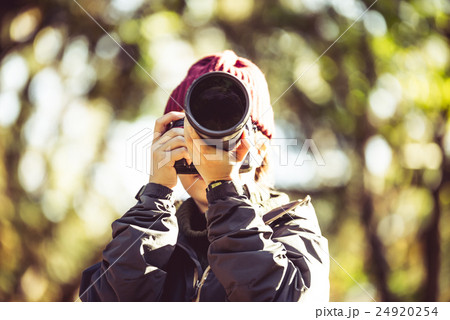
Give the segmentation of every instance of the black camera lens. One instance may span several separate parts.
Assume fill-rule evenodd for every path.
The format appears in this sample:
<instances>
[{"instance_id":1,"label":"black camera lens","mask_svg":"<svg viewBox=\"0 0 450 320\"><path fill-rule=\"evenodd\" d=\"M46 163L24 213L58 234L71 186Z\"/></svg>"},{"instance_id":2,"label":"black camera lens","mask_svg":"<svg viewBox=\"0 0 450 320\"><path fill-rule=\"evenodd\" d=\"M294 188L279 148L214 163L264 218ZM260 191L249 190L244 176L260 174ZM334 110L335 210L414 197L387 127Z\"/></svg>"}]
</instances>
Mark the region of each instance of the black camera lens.
<instances>
[{"instance_id":1,"label":"black camera lens","mask_svg":"<svg viewBox=\"0 0 450 320\"><path fill-rule=\"evenodd\" d=\"M227 151L232 150L240 138L245 126L249 127L250 115L251 108L249 94L245 86L240 79L226 72L216 71L204 74L195 80L189 88L186 95L185 106L185 113L188 121L203 141L210 145ZM188 165L185 159L175 161L174 166L178 174L198 174L198 172L193 164ZM183 119L173 122L169 128L178 127L184 127ZM250 169L249 165L245 161L239 171L244 172Z\"/></svg>"},{"instance_id":2,"label":"black camera lens","mask_svg":"<svg viewBox=\"0 0 450 320\"><path fill-rule=\"evenodd\" d=\"M219 139L223 141L222 149L227 150L239 139L243 129L250 117L250 101L248 92L245 86L240 79L226 72L217 71L206 73L195 80L189 89L186 96L185 111L187 119L199 136L208 142L208 139Z\"/></svg>"},{"instance_id":3,"label":"black camera lens","mask_svg":"<svg viewBox=\"0 0 450 320\"><path fill-rule=\"evenodd\" d=\"M219 77L209 77L208 81L203 81L193 88L190 98L189 104L192 117L202 126L210 130L221 131L227 130L239 124L244 115L246 106L246 97L244 92L240 86L233 79L226 77Z\"/></svg>"}]
</instances>

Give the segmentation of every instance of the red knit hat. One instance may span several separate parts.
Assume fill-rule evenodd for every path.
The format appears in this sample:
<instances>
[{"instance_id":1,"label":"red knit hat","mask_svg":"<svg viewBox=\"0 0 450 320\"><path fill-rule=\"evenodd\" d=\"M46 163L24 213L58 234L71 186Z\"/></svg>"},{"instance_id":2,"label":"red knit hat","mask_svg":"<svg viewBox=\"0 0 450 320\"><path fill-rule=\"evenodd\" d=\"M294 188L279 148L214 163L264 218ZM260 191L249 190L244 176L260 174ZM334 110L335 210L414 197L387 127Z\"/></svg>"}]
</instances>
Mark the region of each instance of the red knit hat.
<instances>
[{"instance_id":1,"label":"red knit hat","mask_svg":"<svg viewBox=\"0 0 450 320\"><path fill-rule=\"evenodd\" d=\"M272 107L270 101L270 97L267 83L264 75L258 67L249 60L237 56L233 51L228 50L220 53L204 57L191 66L185 78L172 93L165 108L164 114L173 111L182 111L184 107L186 93L195 79L206 73L214 71L222 71L227 72L237 77L243 81L249 90L252 105L251 116L252 121L262 133L270 139L274 131L274 116Z\"/></svg>"}]
</instances>

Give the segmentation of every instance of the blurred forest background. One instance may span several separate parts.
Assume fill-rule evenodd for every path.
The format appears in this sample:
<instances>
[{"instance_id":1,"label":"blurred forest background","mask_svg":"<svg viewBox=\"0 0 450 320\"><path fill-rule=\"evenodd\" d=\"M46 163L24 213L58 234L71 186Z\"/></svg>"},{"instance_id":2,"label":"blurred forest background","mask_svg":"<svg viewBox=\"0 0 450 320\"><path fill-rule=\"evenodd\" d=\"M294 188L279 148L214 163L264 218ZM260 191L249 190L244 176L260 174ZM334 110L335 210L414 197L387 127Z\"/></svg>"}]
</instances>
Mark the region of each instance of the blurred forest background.
<instances>
[{"instance_id":1,"label":"blurred forest background","mask_svg":"<svg viewBox=\"0 0 450 320\"><path fill-rule=\"evenodd\" d=\"M288 156L278 153L276 171L276 186L296 197L312 196L324 235L329 238L331 259L331 301L406 301L450 301L450 125L448 114L450 102L450 2L445 0L380 0L374 3L368 0L185 0L44 0L32 1L1 1L0 13L0 301L74 301L77 297L81 271L101 259L101 251L111 238L110 224L135 203L134 194L147 180L146 164L148 145L140 145L130 161L130 140L145 142L145 133L162 113L169 94L184 76L189 66L204 55L228 49L254 61L265 73L269 84L277 123L276 138L298 139L298 146L290 146ZM324 167L309 159L294 163L304 139L313 139L325 161Z\"/></svg>"}]
</instances>

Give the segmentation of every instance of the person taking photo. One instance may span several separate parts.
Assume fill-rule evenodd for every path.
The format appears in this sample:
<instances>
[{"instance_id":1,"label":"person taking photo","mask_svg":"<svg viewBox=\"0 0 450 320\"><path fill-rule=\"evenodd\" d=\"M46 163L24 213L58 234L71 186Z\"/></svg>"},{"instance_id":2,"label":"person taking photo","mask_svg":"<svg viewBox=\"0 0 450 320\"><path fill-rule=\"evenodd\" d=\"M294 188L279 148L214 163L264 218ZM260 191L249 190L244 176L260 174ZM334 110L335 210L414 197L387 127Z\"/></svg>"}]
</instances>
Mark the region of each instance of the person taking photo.
<instances>
[{"instance_id":1,"label":"person taking photo","mask_svg":"<svg viewBox=\"0 0 450 320\"><path fill-rule=\"evenodd\" d=\"M156 120L152 148L151 172L148 183L138 191L136 205L112 224L112 239L103 252L103 260L83 272L79 296L82 301L329 301L329 260L327 240L323 237L310 198L291 201L287 195L274 189L270 177L270 144L274 131L274 119L267 83L261 70L249 60L238 56L231 50L204 57L191 66L186 77L171 94L162 117ZM185 101L190 87L198 78L213 72L225 72L240 80L247 89L251 107L249 112L250 126L245 127L230 150L223 150L224 157L217 157L217 148L208 144L196 130L184 111ZM178 178L190 197L177 206L173 194ZM198 174L178 174L174 164L183 159L197 170ZM205 108L214 108L219 120L231 109L227 103L223 106L210 104ZM250 157L253 163L247 170L242 170L243 165ZM180 120L184 126L170 126Z\"/></svg>"}]
</instances>

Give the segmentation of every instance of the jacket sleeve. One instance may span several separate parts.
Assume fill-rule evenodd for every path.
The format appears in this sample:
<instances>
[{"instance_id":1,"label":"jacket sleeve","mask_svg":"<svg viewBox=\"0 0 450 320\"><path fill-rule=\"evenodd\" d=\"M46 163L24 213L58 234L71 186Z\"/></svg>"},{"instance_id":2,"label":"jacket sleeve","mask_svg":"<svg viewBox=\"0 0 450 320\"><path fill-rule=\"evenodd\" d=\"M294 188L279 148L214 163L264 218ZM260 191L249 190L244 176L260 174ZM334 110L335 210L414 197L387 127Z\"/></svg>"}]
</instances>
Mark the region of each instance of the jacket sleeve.
<instances>
[{"instance_id":1,"label":"jacket sleeve","mask_svg":"<svg viewBox=\"0 0 450 320\"><path fill-rule=\"evenodd\" d=\"M89 268L83 272L80 289L80 300L85 301L157 301L162 292L166 276L165 267L175 247L178 234L178 229L172 197L172 190L161 185L149 183L140 190L138 203L121 218L112 223L112 239L103 252L103 261Z\"/></svg>"},{"instance_id":2,"label":"jacket sleeve","mask_svg":"<svg viewBox=\"0 0 450 320\"><path fill-rule=\"evenodd\" d=\"M246 196L241 193L235 184L223 184L214 188L215 192L208 191L209 207L207 213L207 220L208 236L210 243L208 258L212 270L225 289L229 301L297 301L304 300L329 301L329 261L327 241L321 235L315 214L311 204L297 208L295 212L289 213L276 221L270 226L265 224L263 220ZM215 188L221 188L220 192Z\"/></svg>"}]
</instances>

